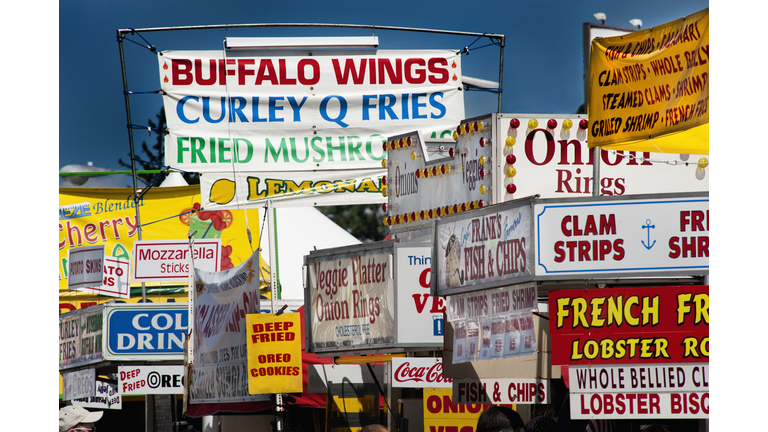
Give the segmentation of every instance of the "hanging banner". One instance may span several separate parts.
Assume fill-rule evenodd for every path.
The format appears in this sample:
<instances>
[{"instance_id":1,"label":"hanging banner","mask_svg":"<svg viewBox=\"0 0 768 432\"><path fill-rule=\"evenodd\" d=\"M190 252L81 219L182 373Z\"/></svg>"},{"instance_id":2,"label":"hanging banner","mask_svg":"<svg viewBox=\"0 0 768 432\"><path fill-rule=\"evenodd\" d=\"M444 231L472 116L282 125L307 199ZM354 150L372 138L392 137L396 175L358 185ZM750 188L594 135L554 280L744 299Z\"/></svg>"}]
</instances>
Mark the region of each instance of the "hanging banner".
<instances>
[{"instance_id":1,"label":"hanging banner","mask_svg":"<svg viewBox=\"0 0 768 432\"><path fill-rule=\"evenodd\" d=\"M709 9L701 11L669 23L611 38L597 38L592 41L589 74L589 146L638 151L687 154L709 154L708 126L704 132L693 132L692 137L704 135L702 140L688 140L685 134L669 137L669 142L660 143L658 137L701 128L709 122Z\"/></svg>"},{"instance_id":2,"label":"hanging banner","mask_svg":"<svg viewBox=\"0 0 768 432\"><path fill-rule=\"evenodd\" d=\"M213 211L200 211L200 187L195 186L151 188L143 196L138 204L141 214L143 240L187 239L190 231L194 232L194 239L221 239L221 253L219 267L222 271L230 269L248 259L252 253L246 229L246 222L253 236L254 249L259 242L258 209ZM131 261L134 241L138 240L138 229L136 221L136 207L133 201L133 188L59 188L59 290L60 296L67 292L68 276L68 251L73 247L104 245L104 255L122 261ZM120 266L116 267L107 259L104 269L104 281L101 289L114 290L127 275ZM90 301L97 302L107 301L93 295ZM147 282L147 286L158 286L160 282ZM141 287L141 283L133 283L134 287Z\"/></svg>"},{"instance_id":3,"label":"hanging banner","mask_svg":"<svg viewBox=\"0 0 768 432\"><path fill-rule=\"evenodd\" d=\"M259 252L257 251L244 263L232 269L218 272L207 272L195 268L194 319L193 331L194 351L194 364L192 368L192 379L190 385L192 402L229 402L242 401L248 396L246 326L246 315L259 313L260 308L259 287ZM212 388L204 387L213 384ZM230 376L225 380L224 375Z\"/></svg>"},{"instance_id":4,"label":"hanging banner","mask_svg":"<svg viewBox=\"0 0 768 432\"><path fill-rule=\"evenodd\" d=\"M347 170L335 176L324 171L314 172L222 172L202 173L201 178L201 190L209 192L204 198L209 202L206 207L220 209L235 208L246 203L251 205L271 199L275 207L308 207L321 205L346 205L366 203L378 203L387 201L382 192L386 187L382 185L381 177L386 171L379 167L366 169ZM236 188L235 184L246 184L245 188Z\"/></svg>"},{"instance_id":5,"label":"hanging banner","mask_svg":"<svg viewBox=\"0 0 768 432\"><path fill-rule=\"evenodd\" d=\"M159 53L158 65L169 132L165 145L166 162L176 168L203 173L220 172L268 172L283 173L279 180L297 180L285 171L325 171L327 182L349 178L348 170L380 168L386 154L382 146L388 136L415 130L436 136L451 132L464 116L460 52L451 50L393 51L377 50L359 51L318 50L313 52L195 51L167 51ZM247 183L236 183L237 194L247 194ZM211 197L211 191L203 187L203 198ZM206 208L219 201L203 202ZM372 198L362 194L360 203Z\"/></svg>"},{"instance_id":6,"label":"hanging banner","mask_svg":"<svg viewBox=\"0 0 768 432\"><path fill-rule=\"evenodd\" d=\"M305 262L307 266L308 300L304 303L312 305L310 314L311 332L310 344L311 352L334 351L391 346L395 343L395 314L391 244L384 242L375 245L332 249L305 256Z\"/></svg>"},{"instance_id":7,"label":"hanging banner","mask_svg":"<svg viewBox=\"0 0 768 432\"><path fill-rule=\"evenodd\" d=\"M550 314L549 327L551 339L553 365L581 365L671 363L696 363L709 362L709 286L682 286L677 287L654 287L583 290L564 290L550 291L548 300Z\"/></svg>"},{"instance_id":8,"label":"hanging banner","mask_svg":"<svg viewBox=\"0 0 768 432\"><path fill-rule=\"evenodd\" d=\"M303 377L301 351L301 322L299 313L284 313L279 315L271 314L255 314L246 316L246 340L249 375L248 376L248 388L250 394L297 393L302 392L302 383Z\"/></svg>"}]
</instances>

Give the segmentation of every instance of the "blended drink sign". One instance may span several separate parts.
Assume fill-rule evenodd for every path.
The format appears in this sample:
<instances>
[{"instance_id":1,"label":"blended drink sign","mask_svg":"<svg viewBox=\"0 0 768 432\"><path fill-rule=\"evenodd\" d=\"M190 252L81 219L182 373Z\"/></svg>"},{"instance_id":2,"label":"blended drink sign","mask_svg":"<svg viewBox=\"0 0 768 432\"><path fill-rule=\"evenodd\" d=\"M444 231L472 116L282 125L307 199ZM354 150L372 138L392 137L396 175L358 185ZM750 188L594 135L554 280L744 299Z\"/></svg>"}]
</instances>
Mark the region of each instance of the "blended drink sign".
<instances>
[{"instance_id":1,"label":"blended drink sign","mask_svg":"<svg viewBox=\"0 0 768 432\"><path fill-rule=\"evenodd\" d=\"M391 247L378 247L375 249L351 251L347 247L344 252L319 256L310 255L305 258L308 274L309 293L311 332L310 348L316 352L346 350L354 348L372 348L394 343L395 337Z\"/></svg>"},{"instance_id":2,"label":"blended drink sign","mask_svg":"<svg viewBox=\"0 0 768 432\"><path fill-rule=\"evenodd\" d=\"M313 51L270 51L265 54L246 51L165 51L158 54L158 65L169 129L165 147L167 163L173 167L204 173L202 196L210 199L203 208L234 206L236 194L240 203L259 200L249 193L246 178L234 178L233 171L247 173L263 183L269 178L300 185L302 173L318 170L328 171L325 181L354 178L354 171L380 168L386 154L382 148L387 136L417 129L436 134L452 131L464 116L460 52L451 50L393 51L372 50L352 51L325 50ZM371 199L351 193L318 195L318 199ZM287 191L265 189L268 199L283 196ZM280 177L265 177L254 173L277 173ZM311 188L304 193L317 193Z\"/></svg>"}]
</instances>

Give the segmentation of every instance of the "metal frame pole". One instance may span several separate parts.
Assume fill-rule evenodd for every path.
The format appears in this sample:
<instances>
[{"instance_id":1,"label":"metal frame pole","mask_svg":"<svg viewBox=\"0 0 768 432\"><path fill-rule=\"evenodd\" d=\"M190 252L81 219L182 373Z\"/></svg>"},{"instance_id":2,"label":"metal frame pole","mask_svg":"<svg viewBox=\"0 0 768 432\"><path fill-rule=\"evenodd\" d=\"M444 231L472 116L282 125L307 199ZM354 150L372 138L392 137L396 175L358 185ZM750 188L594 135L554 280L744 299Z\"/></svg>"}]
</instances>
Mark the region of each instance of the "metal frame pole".
<instances>
[{"instance_id":1,"label":"metal frame pole","mask_svg":"<svg viewBox=\"0 0 768 432\"><path fill-rule=\"evenodd\" d=\"M135 157L132 128L127 127L128 131L131 161L132 175L134 194L134 202L136 214L136 220L138 231L138 239L142 241L142 231L140 215L139 204L135 199L138 195L137 178L135 162ZM118 30L117 37L119 48L123 86L126 111L127 125L132 124L126 71L123 44L123 40L125 32L122 30ZM142 281L142 301L146 303L146 290L145 283Z\"/></svg>"}]
</instances>

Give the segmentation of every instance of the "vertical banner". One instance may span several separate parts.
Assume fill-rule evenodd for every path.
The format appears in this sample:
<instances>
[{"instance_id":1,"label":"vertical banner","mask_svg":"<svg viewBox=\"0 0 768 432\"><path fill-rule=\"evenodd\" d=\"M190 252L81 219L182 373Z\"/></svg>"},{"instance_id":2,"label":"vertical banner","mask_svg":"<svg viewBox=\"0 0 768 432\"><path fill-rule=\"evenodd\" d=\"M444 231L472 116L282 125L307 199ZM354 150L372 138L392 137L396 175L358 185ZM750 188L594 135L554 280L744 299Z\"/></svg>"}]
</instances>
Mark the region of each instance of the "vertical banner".
<instances>
[{"instance_id":1,"label":"vertical banner","mask_svg":"<svg viewBox=\"0 0 768 432\"><path fill-rule=\"evenodd\" d=\"M248 398L247 375L246 315L259 313L260 308L259 291L259 252L257 251L244 263L232 269L218 272L208 272L195 269L195 286L193 338L194 348L194 361L190 386L191 401L195 403L206 402L236 402L255 399Z\"/></svg>"},{"instance_id":2,"label":"vertical banner","mask_svg":"<svg viewBox=\"0 0 768 432\"><path fill-rule=\"evenodd\" d=\"M279 315L271 314L250 314L246 316L248 374L248 389L250 394L300 393L302 389L301 326L300 313L284 313Z\"/></svg>"},{"instance_id":3,"label":"vertical banner","mask_svg":"<svg viewBox=\"0 0 768 432\"><path fill-rule=\"evenodd\" d=\"M667 147L656 142L658 137L688 130L709 123L709 9L701 11L669 23L611 38L597 38L592 41L589 76L589 147L616 144L615 149L687 154L709 154L708 135L703 143L690 142L683 136L674 137L674 146ZM644 141L641 145L629 147L625 143Z\"/></svg>"}]
</instances>

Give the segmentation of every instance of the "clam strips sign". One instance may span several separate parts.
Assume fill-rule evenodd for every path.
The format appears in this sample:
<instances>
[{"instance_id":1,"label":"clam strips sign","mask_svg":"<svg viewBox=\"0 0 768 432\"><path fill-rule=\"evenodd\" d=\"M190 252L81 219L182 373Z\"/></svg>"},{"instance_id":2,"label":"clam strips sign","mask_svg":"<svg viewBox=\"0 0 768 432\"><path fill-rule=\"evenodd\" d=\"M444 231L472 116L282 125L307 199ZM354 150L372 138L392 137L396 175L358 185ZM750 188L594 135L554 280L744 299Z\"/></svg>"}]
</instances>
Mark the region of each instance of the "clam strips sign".
<instances>
[{"instance_id":1,"label":"clam strips sign","mask_svg":"<svg viewBox=\"0 0 768 432\"><path fill-rule=\"evenodd\" d=\"M441 358L392 357L393 381L391 386L402 388L451 388L453 380L443 376L443 366Z\"/></svg>"}]
</instances>

